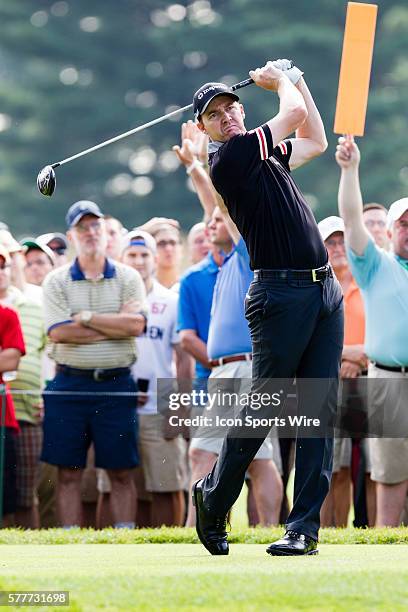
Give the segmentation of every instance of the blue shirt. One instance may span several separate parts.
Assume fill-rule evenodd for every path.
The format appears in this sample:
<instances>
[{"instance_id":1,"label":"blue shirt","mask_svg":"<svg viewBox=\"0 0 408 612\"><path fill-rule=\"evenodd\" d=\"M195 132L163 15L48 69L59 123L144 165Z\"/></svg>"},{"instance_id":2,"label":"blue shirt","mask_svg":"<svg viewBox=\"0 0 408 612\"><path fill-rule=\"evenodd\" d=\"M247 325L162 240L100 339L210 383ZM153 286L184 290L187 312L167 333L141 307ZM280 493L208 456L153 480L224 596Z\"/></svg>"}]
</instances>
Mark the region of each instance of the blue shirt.
<instances>
[{"instance_id":1,"label":"blue shirt","mask_svg":"<svg viewBox=\"0 0 408 612\"><path fill-rule=\"evenodd\" d=\"M366 336L365 351L370 359L384 365L393 366L408 366L408 270L403 266L404 260L399 261L395 254L387 252L377 247L374 242L370 239L363 255L358 257L349 247L347 253L353 275L362 292L365 306L366 320Z\"/></svg>"},{"instance_id":2,"label":"blue shirt","mask_svg":"<svg viewBox=\"0 0 408 612\"><path fill-rule=\"evenodd\" d=\"M249 255L244 241L241 237L240 240L233 250L225 259L218 275L214 291L210 326L207 347L207 351L210 359L215 359L224 356L252 352L250 333L244 312L245 297L249 286L253 279L253 273L250 268Z\"/></svg>"},{"instance_id":3,"label":"blue shirt","mask_svg":"<svg viewBox=\"0 0 408 612\"><path fill-rule=\"evenodd\" d=\"M192 329L203 342L207 343L213 293L214 288L218 272L218 267L210 253L202 261L194 265L187 270L181 279L180 284L178 315L178 331L185 329ZM203 366L198 362L196 362L196 378L208 378L211 371Z\"/></svg>"}]
</instances>

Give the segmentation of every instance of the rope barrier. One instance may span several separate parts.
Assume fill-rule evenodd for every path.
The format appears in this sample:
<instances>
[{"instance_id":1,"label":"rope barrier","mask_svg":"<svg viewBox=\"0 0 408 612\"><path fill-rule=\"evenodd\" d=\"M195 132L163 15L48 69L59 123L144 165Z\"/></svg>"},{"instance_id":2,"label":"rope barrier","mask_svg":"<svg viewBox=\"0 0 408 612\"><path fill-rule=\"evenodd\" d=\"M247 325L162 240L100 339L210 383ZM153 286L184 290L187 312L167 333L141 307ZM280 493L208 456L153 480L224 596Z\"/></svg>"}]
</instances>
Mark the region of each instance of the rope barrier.
<instances>
[{"instance_id":1,"label":"rope barrier","mask_svg":"<svg viewBox=\"0 0 408 612\"><path fill-rule=\"evenodd\" d=\"M157 396L157 392L116 392L106 391L102 392L84 391L68 391L37 390L27 390L9 389L8 393L13 396L19 396L24 395L28 396L32 395L35 396L42 395L40 396L49 395L60 395L81 396L85 395L96 396L103 396L134 397L142 396L143 397L153 397Z\"/></svg>"}]
</instances>

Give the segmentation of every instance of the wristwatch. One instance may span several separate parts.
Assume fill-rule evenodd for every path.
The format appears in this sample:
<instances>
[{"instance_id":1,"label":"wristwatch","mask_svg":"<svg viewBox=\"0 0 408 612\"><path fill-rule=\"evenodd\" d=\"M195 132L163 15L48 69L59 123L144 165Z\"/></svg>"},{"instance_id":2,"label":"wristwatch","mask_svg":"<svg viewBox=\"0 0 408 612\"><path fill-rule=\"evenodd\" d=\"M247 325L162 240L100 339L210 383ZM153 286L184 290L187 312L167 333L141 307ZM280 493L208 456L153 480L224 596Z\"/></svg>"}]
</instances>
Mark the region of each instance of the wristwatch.
<instances>
[{"instance_id":1,"label":"wristwatch","mask_svg":"<svg viewBox=\"0 0 408 612\"><path fill-rule=\"evenodd\" d=\"M93 314L92 311L88 310L84 310L80 312L80 323L87 327L90 322Z\"/></svg>"}]
</instances>

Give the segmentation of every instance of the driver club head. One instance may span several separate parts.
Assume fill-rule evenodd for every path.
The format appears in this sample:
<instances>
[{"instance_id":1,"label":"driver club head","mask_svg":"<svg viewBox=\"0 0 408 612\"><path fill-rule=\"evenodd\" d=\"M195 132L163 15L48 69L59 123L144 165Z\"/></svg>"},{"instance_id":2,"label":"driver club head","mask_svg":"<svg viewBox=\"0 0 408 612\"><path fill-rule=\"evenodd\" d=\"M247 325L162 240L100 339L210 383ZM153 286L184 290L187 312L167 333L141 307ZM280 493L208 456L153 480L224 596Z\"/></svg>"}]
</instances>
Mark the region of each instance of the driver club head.
<instances>
[{"instance_id":1,"label":"driver club head","mask_svg":"<svg viewBox=\"0 0 408 612\"><path fill-rule=\"evenodd\" d=\"M48 196L52 196L56 186L56 177L54 169L51 165L47 165L40 171L37 177L37 186L41 194Z\"/></svg>"}]
</instances>

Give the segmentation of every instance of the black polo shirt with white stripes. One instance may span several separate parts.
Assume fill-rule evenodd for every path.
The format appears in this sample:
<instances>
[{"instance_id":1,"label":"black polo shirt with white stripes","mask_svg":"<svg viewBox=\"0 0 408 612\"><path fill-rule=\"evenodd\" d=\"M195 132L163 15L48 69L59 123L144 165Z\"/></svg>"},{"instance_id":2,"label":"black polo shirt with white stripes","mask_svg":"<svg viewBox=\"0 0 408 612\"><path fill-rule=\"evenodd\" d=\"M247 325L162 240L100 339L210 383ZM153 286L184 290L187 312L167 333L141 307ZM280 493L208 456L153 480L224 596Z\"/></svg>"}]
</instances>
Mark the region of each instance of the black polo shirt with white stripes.
<instances>
[{"instance_id":1,"label":"black polo shirt with white stripes","mask_svg":"<svg viewBox=\"0 0 408 612\"><path fill-rule=\"evenodd\" d=\"M210 156L210 174L215 187L222 197L231 217L245 241L250 255L251 269L311 269L321 267L327 263L327 253L312 212L304 197L292 178L289 167L292 145L290 140L284 140L274 147L270 127L266 124L252 131L233 137Z\"/></svg>"}]
</instances>

